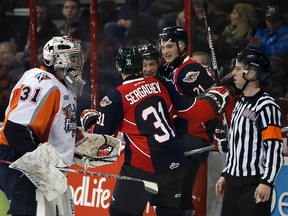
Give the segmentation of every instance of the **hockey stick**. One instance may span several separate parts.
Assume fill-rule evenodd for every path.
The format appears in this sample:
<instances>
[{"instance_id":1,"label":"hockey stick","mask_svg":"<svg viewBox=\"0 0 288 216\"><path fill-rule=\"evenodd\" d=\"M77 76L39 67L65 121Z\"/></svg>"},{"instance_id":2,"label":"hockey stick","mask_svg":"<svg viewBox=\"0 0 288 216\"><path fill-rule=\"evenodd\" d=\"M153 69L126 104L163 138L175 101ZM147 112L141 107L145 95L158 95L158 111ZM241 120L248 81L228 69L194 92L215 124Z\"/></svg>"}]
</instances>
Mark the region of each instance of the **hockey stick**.
<instances>
[{"instance_id":1,"label":"hockey stick","mask_svg":"<svg viewBox=\"0 0 288 216\"><path fill-rule=\"evenodd\" d=\"M229 73L220 80L221 85L223 84L233 77L233 76L231 72ZM202 92L196 97L199 98L200 98L207 94L208 91L212 88L218 85L216 84L213 85L207 89L203 92Z\"/></svg>"},{"instance_id":2,"label":"hockey stick","mask_svg":"<svg viewBox=\"0 0 288 216\"><path fill-rule=\"evenodd\" d=\"M184 155L187 156L193 155L195 154L202 153L208 151L214 150L215 146L214 145L210 145L210 146L200 148L191 150L189 151L184 152Z\"/></svg>"},{"instance_id":3,"label":"hockey stick","mask_svg":"<svg viewBox=\"0 0 288 216\"><path fill-rule=\"evenodd\" d=\"M153 194L157 194L158 192L158 187L157 183L140 179L132 177L124 176L117 175L104 173L87 171L83 170L79 170L67 168L57 167L60 170L64 172L69 172L85 174L94 176L98 176L108 178L114 178L120 180L126 180L131 181L142 182L144 185L145 190ZM9 165L13 163L10 161L0 159L0 163L8 164Z\"/></svg>"},{"instance_id":4,"label":"hockey stick","mask_svg":"<svg viewBox=\"0 0 288 216\"><path fill-rule=\"evenodd\" d=\"M216 82L216 86L220 86L221 84L219 76L219 71L214 48L213 43L211 29L208 23L208 17L207 19L208 11L208 4L206 1L208 0L202 0L203 5L204 9L205 21L206 28L207 30L208 40L210 51L212 64L212 68L214 72L215 82ZM225 114L222 110L222 121L226 135L228 143L229 143L229 138L228 133L229 129L227 119Z\"/></svg>"},{"instance_id":5,"label":"hockey stick","mask_svg":"<svg viewBox=\"0 0 288 216\"><path fill-rule=\"evenodd\" d=\"M120 180L124 180L142 182L144 185L145 190L153 194L157 194L158 192L158 187L157 183L140 179L132 177L124 176L117 175L104 173L87 171L83 170L78 170L66 168L59 168L59 170L66 172L71 172L85 174L95 176L97 176L109 178L114 178Z\"/></svg>"}]
</instances>

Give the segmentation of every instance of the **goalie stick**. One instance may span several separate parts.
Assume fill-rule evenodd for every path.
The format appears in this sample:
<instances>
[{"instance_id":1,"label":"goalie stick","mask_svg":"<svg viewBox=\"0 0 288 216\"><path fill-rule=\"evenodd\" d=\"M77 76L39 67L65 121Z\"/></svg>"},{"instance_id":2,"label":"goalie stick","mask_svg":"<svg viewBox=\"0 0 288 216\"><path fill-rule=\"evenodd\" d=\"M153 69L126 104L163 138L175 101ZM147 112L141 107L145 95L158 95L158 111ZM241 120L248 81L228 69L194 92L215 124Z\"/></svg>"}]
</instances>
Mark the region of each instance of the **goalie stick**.
<instances>
[{"instance_id":1,"label":"goalie stick","mask_svg":"<svg viewBox=\"0 0 288 216\"><path fill-rule=\"evenodd\" d=\"M202 0L203 5L204 9L205 24L206 26L208 38L208 42L210 50L212 64L212 68L214 72L215 76L214 76L215 78L216 86L220 86L221 84L221 82L219 76L219 71L214 48L213 43L211 29L208 23L208 17L207 19L208 11L208 5L207 0ZM222 110L222 122L225 130L228 143L229 143L229 137L228 133L229 129L227 119L225 114Z\"/></svg>"},{"instance_id":2,"label":"goalie stick","mask_svg":"<svg viewBox=\"0 0 288 216\"><path fill-rule=\"evenodd\" d=\"M59 170L65 172L69 172L85 174L94 176L98 176L108 178L112 178L120 180L134 181L138 182L142 182L144 185L145 190L153 194L157 194L158 192L158 187L157 183L140 179L132 177L124 176L119 175L96 172L81 170L66 168L62 167L58 167ZM12 164L12 162L7 160L4 160L0 159L0 163L8 164L8 165Z\"/></svg>"},{"instance_id":3,"label":"goalie stick","mask_svg":"<svg viewBox=\"0 0 288 216\"><path fill-rule=\"evenodd\" d=\"M131 181L142 182L144 185L145 190L153 194L157 194L158 192L158 187L157 183L140 179L132 177L117 175L104 173L98 172L93 172L89 171L72 169L66 168L59 168L59 170L66 172L71 172L85 174L94 176L98 176L108 178L114 178L120 180L126 180Z\"/></svg>"}]
</instances>

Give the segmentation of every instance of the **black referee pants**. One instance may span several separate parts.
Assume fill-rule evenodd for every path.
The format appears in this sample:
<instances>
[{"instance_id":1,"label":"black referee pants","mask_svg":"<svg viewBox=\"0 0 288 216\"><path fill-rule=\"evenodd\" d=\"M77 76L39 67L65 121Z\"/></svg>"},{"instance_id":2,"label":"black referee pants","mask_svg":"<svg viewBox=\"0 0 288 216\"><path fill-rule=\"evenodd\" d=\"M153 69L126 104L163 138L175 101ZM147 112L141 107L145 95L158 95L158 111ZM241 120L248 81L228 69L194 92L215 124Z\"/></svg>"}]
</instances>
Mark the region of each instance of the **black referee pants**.
<instances>
[{"instance_id":1,"label":"black referee pants","mask_svg":"<svg viewBox=\"0 0 288 216\"><path fill-rule=\"evenodd\" d=\"M257 204L255 203L254 194L255 191L260 182L260 177L235 177L230 175L226 175L225 178L227 183L223 200L221 212L221 216L270 216L271 206L271 195L269 201L265 202L261 202Z\"/></svg>"}]
</instances>

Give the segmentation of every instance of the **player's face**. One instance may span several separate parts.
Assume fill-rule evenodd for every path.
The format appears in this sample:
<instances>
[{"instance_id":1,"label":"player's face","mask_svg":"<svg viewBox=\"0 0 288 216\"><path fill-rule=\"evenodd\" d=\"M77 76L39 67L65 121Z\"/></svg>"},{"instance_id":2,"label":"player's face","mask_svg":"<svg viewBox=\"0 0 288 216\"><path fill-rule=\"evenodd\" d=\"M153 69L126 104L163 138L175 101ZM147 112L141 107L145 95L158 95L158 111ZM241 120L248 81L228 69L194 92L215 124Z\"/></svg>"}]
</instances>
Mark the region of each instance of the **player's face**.
<instances>
[{"instance_id":1,"label":"player's face","mask_svg":"<svg viewBox=\"0 0 288 216\"><path fill-rule=\"evenodd\" d=\"M143 77L146 78L150 76L153 76L157 74L158 72L158 64L156 60L144 60L143 63Z\"/></svg>"},{"instance_id":2,"label":"player's face","mask_svg":"<svg viewBox=\"0 0 288 216\"><path fill-rule=\"evenodd\" d=\"M170 63L176 59L180 55L178 46L177 45L175 42L161 40L161 52L163 57L167 63Z\"/></svg>"}]
</instances>

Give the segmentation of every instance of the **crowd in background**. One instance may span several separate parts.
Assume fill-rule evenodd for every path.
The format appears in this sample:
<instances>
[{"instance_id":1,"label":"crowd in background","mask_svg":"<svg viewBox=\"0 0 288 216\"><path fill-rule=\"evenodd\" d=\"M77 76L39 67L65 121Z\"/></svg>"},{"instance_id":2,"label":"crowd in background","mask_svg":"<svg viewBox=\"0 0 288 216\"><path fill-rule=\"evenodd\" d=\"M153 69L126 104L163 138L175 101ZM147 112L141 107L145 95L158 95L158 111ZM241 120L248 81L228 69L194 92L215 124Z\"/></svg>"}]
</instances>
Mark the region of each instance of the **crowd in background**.
<instances>
[{"instance_id":1,"label":"crowd in background","mask_svg":"<svg viewBox=\"0 0 288 216\"><path fill-rule=\"evenodd\" d=\"M288 83L287 79L288 63L287 55L288 51L288 2L277 0L262 1L258 0L251 1L239 0L209 0L207 18L211 31L218 64L222 77L229 72L229 63L232 57L246 47L255 47L262 50L270 57L272 68L270 77L263 82L263 87L275 97L288 98L287 89ZM185 23L184 14L184 0L139 0L139 18L136 23L138 27L137 33L133 27L134 23L133 4L132 0L119 1L115 0L100 0L98 5L99 53L99 84L100 98L120 83L120 78L115 68L115 56L119 47L135 43L135 32L139 37L136 43L143 44L148 42L157 45L158 35L164 27L177 25L183 27ZM83 45L85 62L84 67L84 79L87 83L83 93L78 102L80 111L91 106L90 63L89 4L80 0L63 0L61 11L57 11L58 5L54 5L38 0L36 5L37 17L37 32L38 62L40 63L42 58L41 54L44 43L54 35L69 35L81 40ZM10 91L23 73L30 68L29 53L29 16L17 17L10 12L14 8L10 8L4 2L0 4L0 88L0 122L3 121L4 114L9 98ZM205 20L204 9L201 0L193 0L192 24L191 28L192 34L192 51L209 53ZM29 7L29 2L24 1L23 6ZM270 9L267 13L267 6L277 6Z\"/></svg>"}]
</instances>

